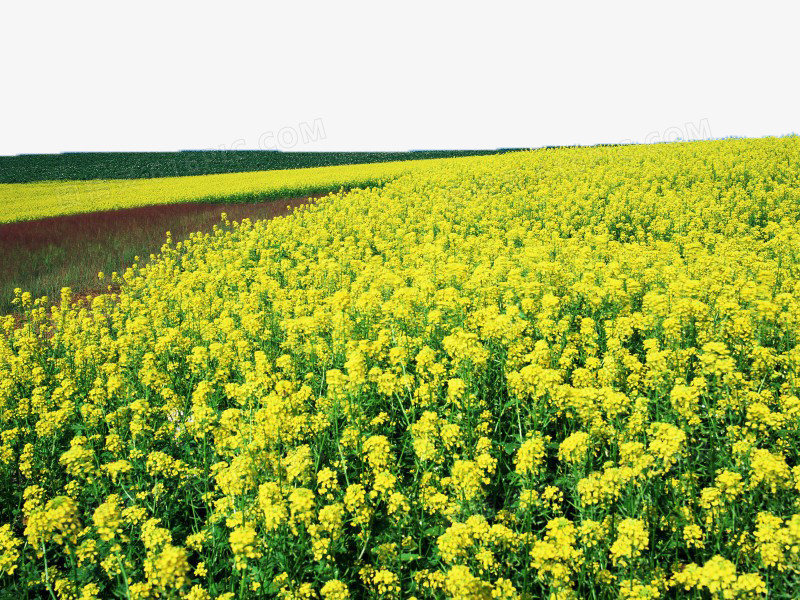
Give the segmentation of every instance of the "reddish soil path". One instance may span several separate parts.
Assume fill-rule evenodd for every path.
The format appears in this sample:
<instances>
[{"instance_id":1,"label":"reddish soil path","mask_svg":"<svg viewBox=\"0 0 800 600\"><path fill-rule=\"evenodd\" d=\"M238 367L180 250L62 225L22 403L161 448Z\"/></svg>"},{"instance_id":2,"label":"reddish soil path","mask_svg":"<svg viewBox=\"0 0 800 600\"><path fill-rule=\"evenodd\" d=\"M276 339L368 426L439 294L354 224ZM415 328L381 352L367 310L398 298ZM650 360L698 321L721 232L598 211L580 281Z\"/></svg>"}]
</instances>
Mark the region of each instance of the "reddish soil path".
<instances>
[{"instance_id":1,"label":"reddish soil path","mask_svg":"<svg viewBox=\"0 0 800 600\"><path fill-rule=\"evenodd\" d=\"M12 247L36 248L45 244L65 240L76 240L131 231L157 225L162 238L166 230L160 224L165 223L219 224L221 212L226 212L230 220L253 219L266 219L287 214L296 207L327 194L318 194L306 197L290 198L251 203L180 203L138 207L51 217L27 221L0 224L0 250L8 250ZM177 232L173 231L173 239Z\"/></svg>"}]
</instances>

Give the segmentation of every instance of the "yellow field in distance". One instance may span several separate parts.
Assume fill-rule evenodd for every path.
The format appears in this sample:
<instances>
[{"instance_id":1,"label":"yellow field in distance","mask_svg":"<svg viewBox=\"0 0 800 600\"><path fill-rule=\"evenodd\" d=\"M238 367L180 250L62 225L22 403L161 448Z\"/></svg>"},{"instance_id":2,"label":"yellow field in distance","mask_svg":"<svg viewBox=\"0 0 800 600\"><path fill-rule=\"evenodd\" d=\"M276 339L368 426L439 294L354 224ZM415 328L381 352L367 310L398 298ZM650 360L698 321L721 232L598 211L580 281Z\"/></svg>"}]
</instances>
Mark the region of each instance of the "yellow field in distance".
<instances>
[{"instance_id":1,"label":"yellow field in distance","mask_svg":"<svg viewBox=\"0 0 800 600\"><path fill-rule=\"evenodd\" d=\"M13 184L0 184L0 223L37 219L47 217L169 203L206 201L226 199L239 200L260 197L265 199L298 196L338 189L380 184L408 172L440 166L454 160L471 160L467 158L434 159L251 172L156 178L74 181L59 181Z\"/></svg>"}]
</instances>

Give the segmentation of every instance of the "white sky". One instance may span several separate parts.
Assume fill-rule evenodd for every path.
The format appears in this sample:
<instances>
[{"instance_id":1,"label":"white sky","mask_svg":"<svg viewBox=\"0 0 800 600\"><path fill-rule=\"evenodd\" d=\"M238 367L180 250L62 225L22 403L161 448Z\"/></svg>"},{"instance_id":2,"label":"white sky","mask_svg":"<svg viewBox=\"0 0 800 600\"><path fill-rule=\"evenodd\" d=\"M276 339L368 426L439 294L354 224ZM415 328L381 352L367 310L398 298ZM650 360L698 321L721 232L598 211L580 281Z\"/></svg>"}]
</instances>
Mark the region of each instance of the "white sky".
<instances>
[{"instance_id":1,"label":"white sky","mask_svg":"<svg viewBox=\"0 0 800 600\"><path fill-rule=\"evenodd\" d=\"M168 2L103 2L4 2L0 8L0 154L101 151L276 147L289 150L386 150L513 147L707 137L781 135L800 131L798 2L661 2L546 2L329 2Z\"/></svg>"}]
</instances>

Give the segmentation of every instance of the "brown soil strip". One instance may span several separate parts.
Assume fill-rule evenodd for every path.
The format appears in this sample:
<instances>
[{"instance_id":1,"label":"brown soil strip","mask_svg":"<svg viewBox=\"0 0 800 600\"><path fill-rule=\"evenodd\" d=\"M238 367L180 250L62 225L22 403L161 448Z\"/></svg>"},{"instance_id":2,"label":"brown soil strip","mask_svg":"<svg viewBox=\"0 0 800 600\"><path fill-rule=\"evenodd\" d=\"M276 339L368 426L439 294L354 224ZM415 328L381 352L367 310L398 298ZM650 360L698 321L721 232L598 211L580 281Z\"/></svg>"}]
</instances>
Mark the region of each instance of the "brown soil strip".
<instances>
[{"instance_id":1,"label":"brown soil strip","mask_svg":"<svg viewBox=\"0 0 800 600\"><path fill-rule=\"evenodd\" d=\"M288 214L296 207L328 194L316 194L311 196L243 203L181 203L147 206L50 217L40 219L0 224L0 251L14 247L36 248L48 243L106 235L164 224L174 223L186 217L192 217L190 223L220 224L220 213L226 212L229 219L238 221L244 218L268 219ZM162 236L167 231L167 227L160 229ZM178 232L172 231L174 240Z\"/></svg>"}]
</instances>

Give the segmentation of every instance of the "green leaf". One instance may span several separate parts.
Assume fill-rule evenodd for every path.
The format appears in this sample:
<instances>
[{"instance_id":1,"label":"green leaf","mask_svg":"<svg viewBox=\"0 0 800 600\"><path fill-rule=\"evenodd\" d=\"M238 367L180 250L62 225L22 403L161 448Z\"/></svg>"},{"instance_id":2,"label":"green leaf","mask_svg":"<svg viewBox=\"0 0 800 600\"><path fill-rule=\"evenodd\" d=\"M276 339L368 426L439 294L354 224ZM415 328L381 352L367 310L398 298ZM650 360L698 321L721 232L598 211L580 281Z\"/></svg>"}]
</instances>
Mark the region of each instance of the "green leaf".
<instances>
[{"instance_id":1,"label":"green leaf","mask_svg":"<svg viewBox=\"0 0 800 600\"><path fill-rule=\"evenodd\" d=\"M409 553L402 553L400 556L400 560L406 562L416 560L422 558L421 555L417 554Z\"/></svg>"}]
</instances>

